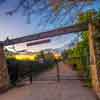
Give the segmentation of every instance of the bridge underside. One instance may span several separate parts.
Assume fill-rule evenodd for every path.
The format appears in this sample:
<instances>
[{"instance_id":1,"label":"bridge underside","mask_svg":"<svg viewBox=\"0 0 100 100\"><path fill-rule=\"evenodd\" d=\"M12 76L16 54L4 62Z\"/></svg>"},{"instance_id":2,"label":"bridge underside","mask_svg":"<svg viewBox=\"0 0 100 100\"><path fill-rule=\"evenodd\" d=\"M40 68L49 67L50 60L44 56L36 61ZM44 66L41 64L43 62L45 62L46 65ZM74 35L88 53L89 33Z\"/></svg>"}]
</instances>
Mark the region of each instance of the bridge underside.
<instances>
[{"instance_id":1,"label":"bridge underside","mask_svg":"<svg viewBox=\"0 0 100 100\"><path fill-rule=\"evenodd\" d=\"M74 32L74 33L88 30L88 24L86 23L82 23L84 24L77 24L67 27L56 29L51 31L43 32L37 34L31 35L26 36L14 39L3 41L4 46L11 45L19 43L23 43L24 42L37 40L46 38L51 37L58 36L66 34L69 34Z\"/></svg>"}]
</instances>

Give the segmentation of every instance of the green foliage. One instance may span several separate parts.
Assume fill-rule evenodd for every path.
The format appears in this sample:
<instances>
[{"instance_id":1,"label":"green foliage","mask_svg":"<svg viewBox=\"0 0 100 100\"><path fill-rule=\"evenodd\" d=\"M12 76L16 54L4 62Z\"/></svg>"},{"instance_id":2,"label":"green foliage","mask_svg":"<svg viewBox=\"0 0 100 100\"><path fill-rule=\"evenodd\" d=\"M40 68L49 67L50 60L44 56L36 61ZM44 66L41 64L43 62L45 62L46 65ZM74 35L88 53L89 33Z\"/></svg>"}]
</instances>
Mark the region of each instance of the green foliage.
<instances>
[{"instance_id":1,"label":"green foliage","mask_svg":"<svg viewBox=\"0 0 100 100\"><path fill-rule=\"evenodd\" d=\"M68 59L68 53L65 49L62 53L62 58L65 63L65 59Z\"/></svg>"},{"instance_id":2,"label":"green foliage","mask_svg":"<svg viewBox=\"0 0 100 100\"><path fill-rule=\"evenodd\" d=\"M76 69L80 75L82 75L87 76L85 77L89 79L85 80L86 85L90 87L91 85L90 69L90 67L89 62L90 64L89 59L90 55L89 52L88 37L88 31L84 31L86 32L82 32L81 35L81 40L79 42L74 48L67 50L67 53L69 58L68 62L70 62L72 64L76 64L77 68L76 66ZM92 11L88 12L90 11L87 12L83 14L85 15L79 17L78 21L76 22L79 23L88 22L90 20L91 16L95 19L94 20L95 24L100 27L100 22L98 22L98 18L100 21L100 10L97 14L97 16L96 14L94 18L94 13Z\"/></svg>"},{"instance_id":3,"label":"green foliage","mask_svg":"<svg viewBox=\"0 0 100 100\"><path fill-rule=\"evenodd\" d=\"M98 23L99 20L100 22L100 9L99 9L95 17L94 18L94 22Z\"/></svg>"},{"instance_id":4,"label":"green foliage","mask_svg":"<svg viewBox=\"0 0 100 100\"><path fill-rule=\"evenodd\" d=\"M77 65L76 70L79 70L77 71L82 73L83 71L83 75L87 77L89 79L84 81L87 83L85 84L89 86L91 85L90 68L89 63L89 52L88 37L88 32L86 31L84 32L82 32L81 35L81 40L77 45L77 46L72 49L70 49L67 51L71 59L72 60L68 60L73 64L76 64ZM100 32L100 9L94 17L93 13L94 14L93 12L89 12L89 11L85 13L81 16L79 18L77 22L80 23L84 22L88 22L90 19L92 15L93 19L93 20L96 27L96 32L98 33L94 35L98 35ZM100 61L99 59L98 63L98 65Z\"/></svg>"},{"instance_id":5,"label":"green foliage","mask_svg":"<svg viewBox=\"0 0 100 100\"><path fill-rule=\"evenodd\" d=\"M24 78L29 77L29 76L32 71L33 77L35 77L37 75L41 74L40 73L53 68L54 66L54 62L49 59L44 61L43 63L39 63L37 59L37 61L31 61L27 60L27 61L22 60L18 60L13 57L8 57L7 60L7 64L8 68L11 81L12 84L16 82L17 78L15 80L14 75L16 78L16 73L18 73L18 82L20 79L20 81Z\"/></svg>"},{"instance_id":6,"label":"green foliage","mask_svg":"<svg viewBox=\"0 0 100 100\"><path fill-rule=\"evenodd\" d=\"M85 12L80 14L78 17L77 23L82 23L87 22L96 15L97 11L96 13L96 10L92 9L90 10L89 10Z\"/></svg>"},{"instance_id":7,"label":"green foliage","mask_svg":"<svg viewBox=\"0 0 100 100\"><path fill-rule=\"evenodd\" d=\"M97 14L94 19L94 22L96 30L94 36L95 42L96 44L95 48L96 46L96 53L98 57L97 58L97 63L98 75L100 72L100 55L99 54L100 50L99 52L100 48L100 8Z\"/></svg>"},{"instance_id":8,"label":"green foliage","mask_svg":"<svg viewBox=\"0 0 100 100\"><path fill-rule=\"evenodd\" d=\"M44 53L44 51L43 51L39 52L39 53L36 57L36 61L39 61L40 58L43 58L44 61L49 61L47 62L51 61L49 62L54 62L54 58L55 60L53 53L47 52L49 53Z\"/></svg>"}]
</instances>

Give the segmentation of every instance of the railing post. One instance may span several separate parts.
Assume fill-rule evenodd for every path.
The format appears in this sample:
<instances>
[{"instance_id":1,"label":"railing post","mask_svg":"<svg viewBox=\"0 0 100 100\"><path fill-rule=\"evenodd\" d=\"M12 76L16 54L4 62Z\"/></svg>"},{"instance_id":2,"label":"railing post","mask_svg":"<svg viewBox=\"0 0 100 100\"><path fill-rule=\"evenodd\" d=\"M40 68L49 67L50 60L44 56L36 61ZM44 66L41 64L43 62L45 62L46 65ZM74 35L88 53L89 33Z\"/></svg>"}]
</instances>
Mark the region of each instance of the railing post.
<instances>
[{"instance_id":1,"label":"railing post","mask_svg":"<svg viewBox=\"0 0 100 100\"><path fill-rule=\"evenodd\" d=\"M59 66L58 61L56 65L57 65L56 69L57 67L57 81L60 82L60 73Z\"/></svg>"},{"instance_id":2,"label":"railing post","mask_svg":"<svg viewBox=\"0 0 100 100\"><path fill-rule=\"evenodd\" d=\"M91 73L92 85L93 89L97 92L99 90L99 86L97 74L97 69L96 60L96 56L95 52L94 43L93 34L95 30L94 26L92 22L92 20L91 20L88 25L88 30L89 28L88 32L89 30L88 35L89 43L90 57L90 67Z\"/></svg>"},{"instance_id":3,"label":"railing post","mask_svg":"<svg viewBox=\"0 0 100 100\"><path fill-rule=\"evenodd\" d=\"M2 92L6 90L7 88L8 90L9 84L8 70L6 64L4 50L3 46L0 42L0 92Z\"/></svg>"}]
</instances>

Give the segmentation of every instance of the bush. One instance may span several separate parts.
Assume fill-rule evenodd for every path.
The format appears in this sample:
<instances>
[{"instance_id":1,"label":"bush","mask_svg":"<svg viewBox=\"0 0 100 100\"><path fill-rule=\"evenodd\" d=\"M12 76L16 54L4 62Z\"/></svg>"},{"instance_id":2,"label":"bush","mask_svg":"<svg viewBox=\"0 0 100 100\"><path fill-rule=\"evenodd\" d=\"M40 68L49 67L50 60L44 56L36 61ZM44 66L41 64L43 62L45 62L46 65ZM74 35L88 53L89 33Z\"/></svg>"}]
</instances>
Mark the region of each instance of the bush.
<instances>
[{"instance_id":1,"label":"bush","mask_svg":"<svg viewBox=\"0 0 100 100\"><path fill-rule=\"evenodd\" d=\"M11 83L12 84L16 84L17 81L21 80L26 77L29 76L32 71L33 78L35 75L37 75L42 72L49 69L53 68L54 64L54 63L55 62L51 61L48 60L43 63L39 63L38 61L28 61L16 60L16 59L12 57L13 58L7 58L8 72L10 77Z\"/></svg>"}]
</instances>

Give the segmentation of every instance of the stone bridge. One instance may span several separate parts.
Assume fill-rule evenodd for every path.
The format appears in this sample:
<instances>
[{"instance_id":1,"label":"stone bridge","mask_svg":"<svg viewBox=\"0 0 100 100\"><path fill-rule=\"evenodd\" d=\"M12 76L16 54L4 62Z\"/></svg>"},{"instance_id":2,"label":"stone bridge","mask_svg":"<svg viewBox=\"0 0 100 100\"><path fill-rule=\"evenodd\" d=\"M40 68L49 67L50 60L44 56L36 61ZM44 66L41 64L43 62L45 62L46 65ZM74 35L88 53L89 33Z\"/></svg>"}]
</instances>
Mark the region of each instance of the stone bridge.
<instances>
[{"instance_id":1,"label":"stone bridge","mask_svg":"<svg viewBox=\"0 0 100 100\"><path fill-rule=\"evenodd\" d=\"M79 32L88 30L89 32L88 36L89 40L90 54L90 64L91 72L92 84L93 88L96 92L99 91L99 84L97 72L96 57L95 52L93 39L93 35L94 31L95 31L94 26L90 21L88 24L80 24L67 27L58 29L52 31L40 33L41 34L27 36L15 39L9 40L4 41L0 43L0 91L3 91L8 88L10 84L9 81L8 72L6 64L5 56L4 51L4 46L10 45L18 43L20 43L28 41L41 39L45 38L50 37L61 35L69 33L76 32L76 33Z\"/></svg>"}]
</instances>

